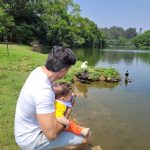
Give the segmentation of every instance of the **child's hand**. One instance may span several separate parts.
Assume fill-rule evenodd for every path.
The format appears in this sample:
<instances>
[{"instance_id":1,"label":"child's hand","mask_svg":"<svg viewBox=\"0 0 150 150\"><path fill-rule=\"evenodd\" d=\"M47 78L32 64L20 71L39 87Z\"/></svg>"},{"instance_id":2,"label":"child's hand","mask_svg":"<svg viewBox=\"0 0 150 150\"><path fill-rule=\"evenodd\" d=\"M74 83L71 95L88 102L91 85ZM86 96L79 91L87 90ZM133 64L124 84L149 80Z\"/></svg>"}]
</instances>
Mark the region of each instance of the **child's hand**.
<instances>
[{"instance_id":1,"label":"child's hand","mask_svg":"<svg viewBox=\"0 0 150 150\"><path fill-rule=\"evenodd\" d=\"M76 104L76 101L74 100L73 104L72 102L72 106L73 108Z\"/></svg>"},{"instance_id":2,"label":"child's hand","mask_svg":"<svg viewBox=\"0 0 150 150\"><path fill-rule=\"evenodd\" d=\"M72 106L75 106L75 97L76 97L75 93L72 93L72 99L71 100Z\"/></svg>"},{"instance_id":3,"label":"child's hand","mask_svg":"<svg viewBox=\"0 0 150 150\"><path fill-rule=\"evenodd\" d=\"M77 97L77 96L73 91L72 93L72 97Z\"/></svg>"}]
</instances>

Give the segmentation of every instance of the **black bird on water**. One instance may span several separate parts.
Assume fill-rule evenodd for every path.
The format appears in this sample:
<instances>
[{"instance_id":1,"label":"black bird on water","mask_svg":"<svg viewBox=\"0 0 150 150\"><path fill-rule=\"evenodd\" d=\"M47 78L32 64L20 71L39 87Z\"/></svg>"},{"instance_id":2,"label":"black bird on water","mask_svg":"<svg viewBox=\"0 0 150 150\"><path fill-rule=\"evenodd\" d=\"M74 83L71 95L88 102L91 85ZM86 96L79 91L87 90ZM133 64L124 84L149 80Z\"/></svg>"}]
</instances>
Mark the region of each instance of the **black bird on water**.
<instances>
[{"instance_id":1,"label":"black bird on water","mask_svg":"<svg viewBox=\"0 0 150 150\"><path fill-rule=\"evenodd\" d=\"M129 74L128 69L125 74L125 77L128 78Z\"/></svg>"},{"instance_id":2,"label":"black bird on water","mask_svg":"<svg viewBox=\"0 0 150 150\"><path fill-rule=\"evenodd\" d=\"M128 69L125 74L125 82L131 82L131 79L129 79L129 74Z\"/></svg>"}]
</instances>

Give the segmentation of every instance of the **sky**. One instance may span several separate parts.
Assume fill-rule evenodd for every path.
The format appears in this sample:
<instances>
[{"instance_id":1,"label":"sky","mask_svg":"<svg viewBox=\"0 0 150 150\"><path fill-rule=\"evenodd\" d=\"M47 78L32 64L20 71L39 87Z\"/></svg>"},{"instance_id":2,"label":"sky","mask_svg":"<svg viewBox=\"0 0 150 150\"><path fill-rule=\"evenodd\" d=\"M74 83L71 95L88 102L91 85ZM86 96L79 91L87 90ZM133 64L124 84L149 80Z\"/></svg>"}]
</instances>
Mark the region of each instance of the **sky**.
<instances>
[{"instance_id":1,"label":"sky","mask_svg":"<svg viewBox=\"0 0 150 150\"><path fill-rule=\"evenodd\" d=\"M142 31L150 30L150 0L74 0L74 4L75 3L79 4L81 9L81 13L80 13L82 17L86 17L93 21L101 28L107 27L109 28L113 26L123 27L125 29L132 27L133 28L135 27L139 32L139 28L142 28Z\"/></svg>"}]
</instances>

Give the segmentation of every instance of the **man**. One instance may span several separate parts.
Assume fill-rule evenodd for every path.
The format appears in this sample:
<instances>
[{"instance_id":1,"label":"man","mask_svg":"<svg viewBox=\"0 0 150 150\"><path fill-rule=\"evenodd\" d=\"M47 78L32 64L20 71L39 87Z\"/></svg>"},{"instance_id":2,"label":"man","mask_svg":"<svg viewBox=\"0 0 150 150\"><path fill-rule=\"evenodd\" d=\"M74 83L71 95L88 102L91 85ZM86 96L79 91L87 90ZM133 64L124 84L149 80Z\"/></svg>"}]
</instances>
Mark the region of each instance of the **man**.
<instances>
[{"instance_id":1,"label":"man","mask_svg":"<svg viewBox=\"0 0 150 150\"><path fill-rule=\"evenodd\" d=\"M15 127L14 131L15 135L15 139L20 148L24 150L47 150L59 148L68 146L66 149L69 149L69 146L74 145L77 150L78 146L76 145L80 145L88 142L90 138L90 135L85 138L81 136L78 136L66 131L63 131L65 127L56 120L55 113L55 108L54 104L55 96L54 92L52 88L52 82L56 80L64 77L72 65L76 64L76 60L74 55L70 49L56 46L55 45L49 55L45 65L43 67L39 67L32 71L21 90L18 100L16 108L15 119Z\"/></svg>"}]
</instances>

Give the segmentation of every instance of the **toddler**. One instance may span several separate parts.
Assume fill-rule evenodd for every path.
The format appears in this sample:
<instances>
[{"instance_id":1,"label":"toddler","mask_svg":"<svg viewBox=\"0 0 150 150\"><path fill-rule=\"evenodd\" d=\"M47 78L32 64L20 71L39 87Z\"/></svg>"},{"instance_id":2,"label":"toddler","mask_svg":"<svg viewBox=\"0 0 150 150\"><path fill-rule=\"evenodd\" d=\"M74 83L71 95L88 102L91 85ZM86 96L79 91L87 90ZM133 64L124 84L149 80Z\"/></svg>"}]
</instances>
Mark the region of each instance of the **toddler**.
<instances>
[{"instance_id":1,"label":"toddler","mask_svg":"<svg viewBox=\"0 0 150 150\"><path fill-rule=\"evenodd\" d=\"M72 103L73 97L72 89L71 85L66 82L63 82L59 83L54 83L53 85L53 89L55 93L55 99L56 97L55 104L55 112L58 123L59 122L64 125L66 125L66 129L64 130L71 132L75 134L80 135L86 136L89 132L90 130L89 128L85 128L78 125L73 121L66 118L64 114L65 114L67 107L72 107L73 101Z\"/></svg>"}]
</instances>

